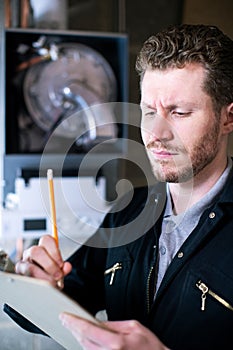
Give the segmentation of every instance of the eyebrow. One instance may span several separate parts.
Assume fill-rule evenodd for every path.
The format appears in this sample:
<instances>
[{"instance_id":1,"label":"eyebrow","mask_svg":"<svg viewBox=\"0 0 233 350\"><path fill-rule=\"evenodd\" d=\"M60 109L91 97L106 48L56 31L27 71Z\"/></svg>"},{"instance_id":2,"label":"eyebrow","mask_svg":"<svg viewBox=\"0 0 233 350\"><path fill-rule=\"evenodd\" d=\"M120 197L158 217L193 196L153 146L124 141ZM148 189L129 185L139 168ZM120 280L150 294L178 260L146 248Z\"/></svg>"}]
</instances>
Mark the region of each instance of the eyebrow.
<instances>
[{"instance_id":1,"label":"eyebrow","mask_svg":"<svg viewBox=\"0 0 233 350\"><path fill-rule=\"evenodd\" d=\"M178 101L176 102L178 103L174 103L164 107L166 109L171 109L180 107L182 104L182 108L183 107L187 108L192 109L196 107L196 105L192 103L194 102L188 102L182 100ZM157 108L153 106L144 102L143 100L140 104L140 107L143 108L155 109Z\"/></svg>"},{"instance_id":2,"label":"eyebrow","mask_svg":"<svg viewBox=\"0 0 233 350\"><path fill-rule=\"evenodd\" d=\"M155 109L155 107L151 106L151 105L146 103L142 101L140 104L140 106L141 108L146 107L151 109Z\"/></svg>"}]
</instances>

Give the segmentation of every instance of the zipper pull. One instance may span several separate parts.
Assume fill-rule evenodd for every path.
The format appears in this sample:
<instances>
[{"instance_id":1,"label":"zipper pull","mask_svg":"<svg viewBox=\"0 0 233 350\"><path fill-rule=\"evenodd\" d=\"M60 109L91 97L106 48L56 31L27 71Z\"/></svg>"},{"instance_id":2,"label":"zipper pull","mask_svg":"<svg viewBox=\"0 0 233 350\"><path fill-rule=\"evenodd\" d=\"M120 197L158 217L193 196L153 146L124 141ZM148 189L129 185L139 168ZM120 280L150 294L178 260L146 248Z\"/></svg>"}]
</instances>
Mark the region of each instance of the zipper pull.
<instances>
[{"instance_id":1,"label":"zipper pull","mask_svg":"<svg viewBox=\"0 0 233 350\"><path fill-rule=\"evenodd\" d=\"M208 287L200 280L196 283L196 285L199 289L200 290L202 291L201 300L201 311L204 311L205 310L206 296L206 295L208 291Z\"/></svg>"},{"instance_id":2,"label":"zipper pull","mask_svg":"<svg viewBox=\"0 0 233 350\"><path fill-rule=\"evenodd\" d=\"M110 281L109 284L112 285L113 283L113 282L115 275L116 270L122 269L122 264L118 262L119 263L114 264L111 268L107 269L104 273L104 275L106 275L110 273L111 273Z\"/></svg>"}]
</instances>

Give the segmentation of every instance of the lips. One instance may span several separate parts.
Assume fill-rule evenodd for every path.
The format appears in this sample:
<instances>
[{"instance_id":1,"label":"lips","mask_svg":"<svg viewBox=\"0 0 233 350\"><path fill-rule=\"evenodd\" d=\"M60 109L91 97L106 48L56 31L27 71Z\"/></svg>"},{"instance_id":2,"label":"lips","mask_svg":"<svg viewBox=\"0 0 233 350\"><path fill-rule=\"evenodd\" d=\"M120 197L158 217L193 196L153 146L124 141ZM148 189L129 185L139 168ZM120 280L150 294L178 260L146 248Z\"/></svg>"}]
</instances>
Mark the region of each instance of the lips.
<instances>
[{"instance_id":1,"label":"lips","mask_svg":"<svg viewBox=\"0 0 233 350\"><path fill-rule=\"evenodd\" d=\"M177 154L176 152L164 149L161 149L149 148L149 150L153 155L154 156L157 158L161 159L168 158L172 157Z\"/></svg>"}]
</instances>

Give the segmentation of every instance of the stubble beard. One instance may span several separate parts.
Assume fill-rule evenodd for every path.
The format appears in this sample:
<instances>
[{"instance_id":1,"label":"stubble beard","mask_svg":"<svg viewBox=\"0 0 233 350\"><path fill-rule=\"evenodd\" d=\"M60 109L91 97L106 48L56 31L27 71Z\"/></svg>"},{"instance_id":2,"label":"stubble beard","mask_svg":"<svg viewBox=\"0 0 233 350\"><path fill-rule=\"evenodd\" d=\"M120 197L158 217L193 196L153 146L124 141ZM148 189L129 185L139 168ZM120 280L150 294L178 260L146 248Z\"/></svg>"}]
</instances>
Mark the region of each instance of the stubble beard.
<instances>
[{"instance_id":1,"label":"stubble beard","mask_svg":"<svg viewBox=\"0 0 233 350\"><path fill-rule=\"evenodd\" d=\"M172 160L155 160L153 156L150 151L150 147L148 147L147 152L151 165L153 174L158 181L164 182L179 183L183 183L188 181L192 179L196 176L209 164L210 164L217 154L219 149L219 122L215 121L210 130L204 135L199 138L191 149L186 151L186 149L182 147L175 147L175 153L178 154L178 157L174 156ZM166 144L162 144L164 149L168 149L172 151L172 146L166 147ZM180 161L177 159L181 159Z\"/></svg>"}]
</instances>

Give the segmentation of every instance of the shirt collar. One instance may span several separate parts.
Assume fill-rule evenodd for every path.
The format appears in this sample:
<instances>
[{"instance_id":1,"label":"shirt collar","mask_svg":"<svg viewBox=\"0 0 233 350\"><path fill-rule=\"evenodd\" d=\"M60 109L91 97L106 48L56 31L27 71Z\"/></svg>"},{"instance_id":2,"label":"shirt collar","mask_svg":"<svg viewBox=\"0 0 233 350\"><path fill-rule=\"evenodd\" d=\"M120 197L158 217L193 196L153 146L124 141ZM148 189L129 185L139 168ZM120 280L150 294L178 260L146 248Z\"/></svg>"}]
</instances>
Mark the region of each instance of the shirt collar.
<instances>
[{"instance_id":1,"label":"shirt collar","mask_svg":"<svg viewBox=\"0 0 233 350\"><path fill-rule=\"evenodd\" d=\"M180 216L187 215L191 215L200 216L204 209L205 209L210 206L218 195L223 189L230 173L232 168L232 160L229 156L227 166L226 168L220 177L214 185L210 190L210 191L206 193L204 197L203 197L196 203L190 208L183 213L176 215L173 214L171 196L168 183L166 184L167 200L165 209L164 214L164 218L166 218L172 216L175 218Z\"/></svg>"}]
</instances>

